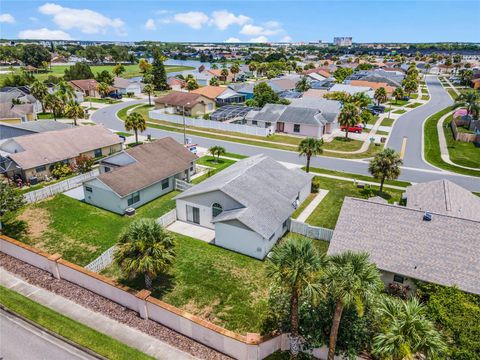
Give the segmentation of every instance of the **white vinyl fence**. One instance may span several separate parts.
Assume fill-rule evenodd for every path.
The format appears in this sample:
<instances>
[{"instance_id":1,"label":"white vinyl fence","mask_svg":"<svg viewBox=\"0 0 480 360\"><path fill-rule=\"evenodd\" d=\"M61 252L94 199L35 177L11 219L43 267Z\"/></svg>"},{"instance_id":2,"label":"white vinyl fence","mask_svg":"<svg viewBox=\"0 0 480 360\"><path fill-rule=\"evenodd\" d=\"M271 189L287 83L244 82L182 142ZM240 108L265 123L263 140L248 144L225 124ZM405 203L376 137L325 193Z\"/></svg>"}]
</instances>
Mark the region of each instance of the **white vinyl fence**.
<instances>
[{"instance_id":1,"label":"white vinyl fence","mask_svg":"<svg viewBox=\"0 0 480 360\"><path fill-rule=\"evenodd\" d=\"M177 220L177 216L176 209L174 209L163 215L156 220L158 224L165 228L172 224L173 223Z\"/></svg>"},{"instance_id":2,"label":"white vinyl fence","mask_svg":"<svg viewBox=\"0 0 480 360\"><path fill-rule=\"evenodd\" d=\"M218 121L199 119L189 117L185 117L185 122L186 126L201 127L201 128L212 129L234 132L251 135L263 136L267 136L269 133L269 129L264 128L260 127L247 125L237 124L225 123ZM166 114L163 110L153 110L149 112L149 117L153 119L167 121L172 123L179 124L183 125L183 116L170 114Z\"/></svg>"},{"instance_id":3,"label":"white vinyl fence","mask_svg":"<svg viewBox=\"0 0 480 360\"><path fill-rule=\"evenodd\" d=\"M25 201L28 203L33 203L45 199L58 193L64 192L80 185L84 182L93 178L97 177L99 174L99 170L98 168L89 172L67 179L45 187L40 189L29 192L24 194Z\"/></svg>"},{"instance_id":4,"label":"white vinyl fence","mask_svg":"<svg viewBox=\"0 0 480 360\"><path fill-rule=\"evenodd\" d=\"M175 179L175 190L182 191L184 191L192 187L194 185L192 184L187 182L179 179Z\"/></svg>"},{"instance_id":5,"label":"white vinyl fence","mask_svg":"<svg viewBox=\"0 0 480 360\"><path fill-rule=\"evenodd\" d=\"M322 240L330 241L333 235L334 230L321 227L317 227L309 225L305 223L292 219L291 218L290 225L290 232L299 234L310 238Z\"/></svg>"}]
</instances>

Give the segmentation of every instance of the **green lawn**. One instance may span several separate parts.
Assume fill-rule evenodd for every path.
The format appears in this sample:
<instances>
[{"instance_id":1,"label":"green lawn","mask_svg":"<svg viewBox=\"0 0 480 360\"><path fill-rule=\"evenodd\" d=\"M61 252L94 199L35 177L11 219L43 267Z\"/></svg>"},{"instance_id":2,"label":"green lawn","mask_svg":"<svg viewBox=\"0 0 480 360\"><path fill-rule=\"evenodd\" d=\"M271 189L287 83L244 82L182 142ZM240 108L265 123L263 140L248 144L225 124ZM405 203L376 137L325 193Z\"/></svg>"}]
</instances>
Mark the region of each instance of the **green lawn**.
<instances>
[{"instance_id":1,"label":"green lawn","mask_svg":"<svg viewBox=\"0 0 480 360\"><path fill-rule=\"evenodd\" d=\"M395 114L404 114L407 110L402 109L399 109L392 112Z\"/></svg>"},{"instance_id":2,"label":"green lawn","mask_svg":"<svg viewBox=\"0 0 480 360\"><path fill-rule=\"evenodd\" d=\"M422 88L421 90L422 94L428 94L428 90L426 88Z\"/></svg>"},{"instance_id":3,"label":"green lawn","mask_svg":"<svg viewBox=\"0 0 480 360\"><path fill-rule=\"evenodd\" d=\"M381 123L380 125L383 126L392 126L395 120L391 118L384 118Z\"/></svg>"},{"instance_id":4,"label":"green lawn","mask_svg":"<svg viewBox=\"0 0 480 360\"><path fill-rule=\"evenodd\" d=\"M323 148L326 150L351 151L355 151L360 149L363 143L362 141L352 139L348 138L348 139L342 136L343 137L337 137L332 140L332 142L325 142Z\"/></svg>"},{"instance_id":5,"label":"green lawn","mask_svg":"<svg viewBox=\"0 0 480 360\"><path fill-rule=\"evenodd\" d=\"M169 271L154 282L154 290L152 295L164 301L233 331L240 332L259 332L265 315L267 311L268 281L265 275L265 262L258 260L185 236L174 234L177 240L176 249L177 253L175 263ZM115 264L103 271L104 275L111 277L135 289L144 289L143 278L128 280L123 279L119 269Z\"/></svg>"},{"instance_id":6,"label":"green lawn","mask_svg":"<svg viewBox=\"0 0 480 360\"><path fill-rule=\"evenodd\" d=\"M291 216L293 219L297 219L298 217L313 200L318 194L316 193L311 193L293 213Z\"/></svg>"},{"instance_id":7,"label":"green lawn","mask_svg":"<svg viewBox=\"0 0 480 360\"><path fill-rule=\"evenodd\" d=\"M383 136L389 135L389 132L385 131L377 130L376 133L376 135L385 135Z\"/></svg>"},{"instance_id":8,"label":"green lawn","mask_svg":"<svg viewBox=\"0 0 480 360\"><path fill-rule=\"evenodd\" d=\"M66 339L85 347L106 358L116 360L129 360L133 359L144 360L153 358L114 339L106 335L88 327L63 315L33 301L9 289L0 286L0 302L3 306L46 329L59 335Z\"/></svg>"},{"instance_id":9,"label":"green lawn","mask_svg":"<svg viewBox=\"0 0 480 360\"><path fill-rule=\"evenodd\" d=\"M378 187L374 186L368 189L358 189L352 182L334 179L319 176L314 179L319 181L321 189L329 190L329 192L322 201L315 209L313 213L308 218L306 222L311 225L334 229L345 197L347 196L359 198L367 198L379 195L386 199L391 203L400 201L401 195L403 191L388 188L384 188L382 194L378 194Z\"/></svg>"},{"instance_id":10,"label":"green lawn","mask_svg":"<svg viewBox=\"0 0 480 360\"><path fill-rule=\"evenodd\" d=\"M408 97L410 97L410 99L417 99L418 98L418 94L412 94Z\"/></svg>"},{"instance_id":11,"label":"green lawn","mask_svg":"<svg viewBox=\"0 0 480 360\"><path fill-rule=\"evenodd\" d=\"M453 133L449 125L452 119L452 116L449 116L446 120L444 124L448 124L448 128L443 128L447 144L450 160L459 165L475 168L479 168L479 176L480 174L480 148L475 147L473 143L457 141L453 138ZM456 129L461 129L460 127Z\"/></svg>"},{"instance_id":12,"label":"green lawn","mask_svg":"<svg viewBox=\"0 0 480 360\"><path fill-rule=\"evenodd\" d=\"M206 166L213 168L212 170L207 173L192 180L192 183L196 184L206 179L207 178L212 176L218 172L235 163L236 162L232 160L219 158L221 159L218 160L211 155L207 155L200 158L196 161L196 164Z\"/></svg>"},{"instance_id":13,"label":"green lawn","mask_svg":"<svg viewBox=\"0 0 480 360\"><path fill-rule=\"evenodd\" d=\"M47 112L40 112L42 113L37 113L37 118L40 120L46 120L54 119L53 113Z\"/></svg>"},{"instance_id":14,"label":"green lawn","mask_svg":"<svg viewBox=\"0 0 480 360\"><path fill-rule=\"evenodd\" d=\"M424 156L427 162L442 169L466 175L475 176L480 177L480 171L470 170L461 168L444 162L441 157L438 134L436 126L440 118L453 110L449 107L448 107L429 117L424 124Z\"/></svg>"},{"instance_id":15,"label":"green lawn","mask_svg":"<svg viewBox=\"0 0 480 360\"><path fill-rule=\"evenodd\" d=\"M101 98L89 97L84 97L84 102L102 103L107 104L114 104L121 103L122 101L109 98Z\"/></svg>"},{"instance_id":16,"label":"green lawn","mask_svg":"<svg viewBox=\"0 0 480 360\"><path fill-rule=\"evenodd\" d=\"M150 202L137 209L137 214L133 217L125 217L71 198L61 194L47 200L27 206L17 219L28 222L30 231L25 241L49 253L61 253L63 258L81 266L85 266L101 254L105 250L114 245L123 229L133 220L140 217L149 218L157 218L175 207L175 202L172 198L179 193L174 191Z\"/></svg>"},{"instance_id":17,"label":"green lawn","mask_svg":"<svg viewBox=\"0 0 480 360\"><path fill-rule=\"evenodd\" d=\"M455 100L458 96L454 89L450 87L448 87L447 90L452 99Z\"/></svg>"},{"instance_id":18,"label":"green lawn","mask_svg":"<svg viewBox=\"0 0 480 360\"><path fill-rule=\"evenodd\" d=\"M119 131L121 132L116 132L117 135L122 136L129 137L134 135L131 133L125 132Z\"/></svg>"},{"instance_id":19,"label":"green lawn","mask_svg":"<svg viewBox=\"0 0 480 360\"><path fill-rule=\"evenodd\" d=\"M243 159L248 157L248 156L232 153L226 152L224 156L227 157L238 159Z\"/></svg>"},{"instance_id":20,"label":"green lawn","mask_svg":"<svg viewBox=\"0 0 480 360\"><path fill-rule=\"evenodd\" d=\"M415 108L422 105L422 103L415 102L415 103L410 104L405 107L411 108Z\"/></svg>"},{"instance_id":21,"label":"green lawn","mask_svg":"<svg viewBox=\"0 0 480 360\"><path fill-rule=\"evenodd\" d=\"M407 100L395 100L388 103L389 104L397 106L404 106L409 103L408 102Z\"/></svg>"},{"instance_id":22,"label":"green lawn","mask_svg":"<svg viewBox=\"0 0 480 360\"><path fill-rule=\"evenodd\" d=\"M425 100L425 101L430 99L430 96L428 95L422 95L421 100Z\"/></svg>"}]
</instances>

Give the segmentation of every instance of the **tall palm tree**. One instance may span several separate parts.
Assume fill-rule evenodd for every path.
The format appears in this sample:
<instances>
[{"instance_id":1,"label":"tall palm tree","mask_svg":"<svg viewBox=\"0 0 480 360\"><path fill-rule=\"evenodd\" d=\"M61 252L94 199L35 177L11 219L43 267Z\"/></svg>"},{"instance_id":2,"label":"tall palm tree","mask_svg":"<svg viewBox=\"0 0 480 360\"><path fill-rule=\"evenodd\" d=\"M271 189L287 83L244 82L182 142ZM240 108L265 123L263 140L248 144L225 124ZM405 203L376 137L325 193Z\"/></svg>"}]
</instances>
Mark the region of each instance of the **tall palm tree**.
<instances>
[{"instance_id":1,"label":"tall palm tree","mask_svg":"<svg viewBox=\"0 0 480 360\"><path fill-rule=\"evenodd\" d=\"M410 96L412 92L414 92L416 91L418 87L418 83L414 80L406 78L406 80L403 85L404 89L404 91L408 93L408 96Z\"/></svg>"},{"instance_id":2,"label":"tall palm tree","mask_svg":"<svg viewBox=\"0 0 480 360\"><path fill-rule=\"evenodd\" d=\"M476 90L470 90L460 94L457 98L455 102L455 106L465 106L469 115L471 115L476 118L478 117L480 108L480 93Z\"/></svg>"},{"instance_id":3,"label":"tall palm tree","mask_svg":"<svg viewBox=\"0 0 480 360\"><path fill-rule=\"evenodd\" d=\"M364 109L368 107L371 103L372 102L370 97L364 92L358 92L348 98L347 102L350 102L359 107L360 109Z\"/></svg>"},{"instance_id":4,"label":"tall palm tree","mask_svg":"<svg viewBox=\"0 0 480 360\"><path fill-rule=\"evenodd\" d=\"M225 66L223 69L222 67L221 73L221 77L223 77L224 81L225 84L227 82L228 74L229 76L229 71Z\"/></svg>"},{"instance_id":5,"label":"tall palm tree","mask_svg":"<svg viewBox=\"0 0 480 360\"><path fill-rule=\"evenodd\" d=\"M45 107L46 109L51 111L54 117L55 122L57 120L57 116L60 114L63 109L64 105L62 101L57 94L47 94L44 101L45 103Z\"/></svg>"},{"instance_id":6,"label":"tall palm tree","mask_svg":"<svg viewBox=\"0 0 480 360\"><path fill-rule=\"evenodd\" d=\"M230 71L233 75L234 76L233 80L235 83L236 79L236 75L240 72L240 67L238 63L233 63L230 68Z\"/></svg>"},{"instance_id":7,"label":"tall palm tree","mask_svg":"<svg viewBox=\"0 0 480 360\"><path fill-rule=\"evenodd\" d=\"M398 153L394 150L390 148L387 148L380 152L376 154L374 158L370 162L369 167L369 171L374 178L381 180L380 184L380 188L379 192L381 193L383 189L385 179L392 180L397 179L400 174L400 167L403 163Z\"/></svg>"},{"instance_id":8,"label":"tall palm tree","mask_svg":"<svg viewBox=\"0 0 480 360\"><path fill-rule=\"evenodd\" d=\"M149 103L150 107L151 105L151 96L154 92L154 88L152 84L148 84L144 86L143 92L148 95Z\"/></svg>"},{"instance_id":9,"label":"tall palm tree","mask_svg":"<svg viewBox=\"0 0 480 360\"><path fill-rule=\"evenodd\" d=\"M250 62L248 66L249 70L249 71L253 72L257 70L258 63L253 61L251 62Z\"/></svg>"},{"instance_id":10,"label":"tall palm tree","mask_svg":"<svg viewBox=\"0 0 480 360\"><path fill-rule=\"evenodd\" d=\"M45 108L45 98L48 94L48 89L46 85L42 83L37 80L32 84L30 85L30 89L32 96L34 96L41 103L42 107L42 111L46 111Z\"/></svg>"},{"instance_id":11,"label":"tall palm tree","mask_svg":"<svg viewBox=\"0 0 480 360\"><path fill-rule=\"evenodd\" d=\"M164 272L173 264L175 257L175 243L173 235L164 229L153 219L144 218L132 222L126 230L120 236L114 256L115 261L127 277L133 278L139 275L143 275L145 280L145 285L148 289L152 289L152 282L160 273Z\"/></svg>"},{"instance_id":12,"label":"tall palm tree","mask_svg":"<svg viewBox=\"0 0 480 360\"><path fill-rule=\"evenodd\" d=\"M65 81L61 81L57 86L57 88L56 92L60 99L65 103L66 103L75 99L75 93L72 86L70 85Z\"/></svg>"},{"instance_id":13,"label":"tall palm tree","mask_svg":"<svg viewBox=\"0 0 480 360\"><path fill-rule=\"evenodd\" d=\"M426 317L424 306L420 304L416 298L404 301L397 298L384 296L377 309L382 323L380 333L373 338L373 354L383 359L401 360L406 359L423 358L430 359L439 358L447 349L441 335L435 328L435 324Z\"/></svg>"},{"instance_id":14,"label":"tall palm tree","mask_svg":"<svg viewBox=\"0 0 480 360\"><path fill-rule=\"evenodd\" d=\"M296 91L301 92L303 92L302 93L307 91L310 89L310 85L306 76L303 76L296 84Z\"/></svg>"},{"instance_id":15,"label":"tall palm tree","mask_svg":"<svg viewBox=\"0 0 480 360\"><path fill-rule=\"evenodd\" d=\"M322 154L323 152L322 145L323 147L323 139L305 138L300 143L298 147L299 156L306 156L307 161L306 168L306 172L308 173L310 169L310 163L311 157Z\"/></svg>"},{"instance_id":16,"label":"tall palm tree","mask_svg":"<svg viewBox=\"0 0 480 360\"><path fill-rule=\"evenodd\" d=\"M363 315L363 311L366 303L374 296L380 292L384 285L380 278L379 273L375 266L369 262L369 257L368 253L357 253L348 251L343 253L331 256L329 260L329 265L325 268L320 281L321 286L324 292L334 300L335 304L335 309L329 339L329 343L328 360L333 360L334 358L339 328L344 308L354 306L359 315Z\"/></svg>"},{"instance_id":17,"label":"tall palm tree","mask_svg":"<svg viewBox=\"0 0 480 360\"><path fill-rule=\"evenodd\" d=\"M387 95L386 89L384 87L380 87L375 90L374 97L377 102L377 105L381 105L379 104L382 103L386 102L388 98Z\"/></svg>"},{"instance_id":18,"label":"tall palm tree","mask_svg":"<svg viewBox=\"0 0 480 360\"><path fill-rule=\"evenodd\" d=\"M83 109L79 104L74 101L71 101L66 105L65 110L65 115L74 119L74 125L77 126L77 119L80 118L84 118L85 114Z\"/></svg>"},{"instance_id":19,"label":"tall palm tree","mask_svg":"<svg viewBox=\"0 0 480 360\"><path fill-rule=\"evenodd\" d=\"M146 130L146 121L144 117L140 114L136 112L132 112L132 113L128 115L124 123L125 128L128 132L129 131L133 130L135 133L135 140L138 145L138 131L142 132Z\"/></svg>"},{"instance_id":20,"label":"tall palm tree","mask_svg":"<svg viewBox=\"0 0 480 360\"><path fill-rule=\"evenodd\" d=\"M396 101L401 100L404 96L404 92L402 88L400 87L396 87L392 94Z\"/></svg>"},{"instance_id":21,"label":"tall palm tree","mask_svg":"<svg viewBox=\"0 0 480 360\"><path fill-rule=\"evenodd\" d=\"M102 97L105 97L109 94L110 90L110 85L106 84L108 83L100 82L97 87L97 91L101 94Z\"/></svg>"},{"instance_id":22,"label":"tall palm tree","mask_svg":"<svg viewBox=\"0 0 480 360\"><path fill-rule=\"evenodd\" d=\"M209 153L215 158L216 155L217 157L217 162L219 161L219 157L225 154L226 152L225 148L216 144L208 149Z\"/></svg>"},{"instance_id":23,"label":"tall palm tree","mask_svg":"<svg viewBox=\"0 0 480 360\"><path fill-rule=\"evenodd\" d=\"M360 117L360 112L358 107L353 104L349 103L346 103L341 110L338 120L340 124L341 125L345 127L345 138L348 139L349 129L349 127L357 125L361 120Z\"/></svg>"},{"instance_id":24,"label":"tall palm tree","mask_svg":"<svg viewBox=\"0 0 480 360\"><path fill-rule=\"evenodd\" d=\"M295 357L299 351L299 299L303 292L307 296L314 296L317 290L316 283L318 272L325 263L325 257L319 254L313 244L312 240L298 236L292 236L275 247L272 252L272 256L268 259L266 275L287 292L289 293L290 299L290 313L291 355Z\"/></svg>"}]
</instances>

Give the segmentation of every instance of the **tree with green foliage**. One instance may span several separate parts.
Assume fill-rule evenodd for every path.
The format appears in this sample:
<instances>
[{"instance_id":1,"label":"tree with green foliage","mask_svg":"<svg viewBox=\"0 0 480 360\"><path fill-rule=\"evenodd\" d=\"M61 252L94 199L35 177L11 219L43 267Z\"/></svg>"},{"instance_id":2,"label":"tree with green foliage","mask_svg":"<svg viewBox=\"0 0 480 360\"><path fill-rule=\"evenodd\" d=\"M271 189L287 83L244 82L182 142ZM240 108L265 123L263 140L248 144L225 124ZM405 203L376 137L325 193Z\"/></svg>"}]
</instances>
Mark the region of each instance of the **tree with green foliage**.
<instances>
[{"instance_id":1,"label":"tree with green foliage","mask_svg":"<svg viewBox=\"0 0 480 360\"><path fill-rule=\"evenodd\" d=\"M228 78L229 72L228 68L224 67L223 67L220 74L222 79L223 79L224 85L227 82Z\"/></svg>"},{"instance_id":2,"label":"tree with green foliage","mask_svg":"<svg viewBox=\"0 0 480 360\"><path fill-rule=\"evenodd\" d=\"M2 231L2 222L5 222L11 219L12 215L22 207L25 205L25 200L22 193L21 193L15 188L6 182L4 181L0 181L0 231Z\"/></svg>"},{"instance_id":3,"label":"tree with green foliage","mask_svg":"<svg viewBox=\"0 0 480 360\"><path fill-rule=\"evenodd\" d=\"M415 298L404 300L388 296L383 296L377 310L380 317L380 332L373 338L373 349L372 353L382 359L388 359L397 360L422 358L431 359L441 358L441 355L446 353L447 347L440 334L436 329L434 323L427 318L425 307Z\"/></svg>"},{"instance_id":4,"label":"tree with green foliage","mask_svg":"<svg viewBox=\"0 0 480 360\"><path fill-rule=\"evenodd\" d=\"M306 156L307 163L306 164L306 172L308 173L310 169L310 165L311 157L319 155L323 153L322 145L324 144L323 139L307 138L309 137L305 138L299 143L298 148L299 156Z\"/></svg>"},{"instance_id":5,"label":"tree with green foliage","mask_svg":"<svg viewBox=\"0 0 480 360\"><path fill-rule=\"evenodd\" d=\"M151 107L151 95L154 94L154 88L152 84L146 84L144 87L143 92L148 95L149 104Z\"/></svg>"},{"instance_id":6,"label":"tree with green foliage","mask_svg":"<svg viewBox=\"0 0 480 360\"><path fill-rule=\"evenodd\" d=\"M191 91L199 88L199 86L195 78L192 77L187 80L186 86L187 90Z\"/></svg>"},{"instance_id":7,"label":"tree with green foliage","mask_svg":"<svg viewBox=\"0 0 480 360\"><path fill-rule=\"evenodd\" d=\"M114 76L109 71L105 70L101 71L102 72L97 73L96 78L97 82L107 84L111 86L114 84Z\"/></svg>"},{"instance_id":8,"label":"tree with green foliage","mask_svg":"<svg viewBox=\"0 0 480 360\"><path fill-rule=\"evenodd\" d=\"M374 99L377 101L377 105L379 105L382 103L386 102L388 99L387 93L385 88L383 87L381 87L376 89L374 95Z\"/></svg>"},{"instance_id":9,"label":"tree with green foliage","mask_svg":"<svg viewBox=\"0 0 480 360\"><path fill-rule=\"evenodd\" d=\"M359 92L350 96L346 101L352 103L361 109L367 108L369 104L370 105L372 101L370 97L364 92Z\"/></svg>"},{"instance_id":10,"label":"tree with green foliage","mask_svg":"<svg viewBox=\"0 0 480 360\"><path fill-rule=\"evenodd\" d=\"M30 87L30 91L32 96L33 96L41 103L42 107L42 111L45 111L45 98L48 94L48 89L46 85L38 81L35 81Z\"/></svg>"},{"instance_id":11,"label":"tree with green foliage","mask_svg":"<svg viewBox=\"0 0 480 360\"><path fill-rule=\"evenodd\" d=\"M102 98L107 96L110 93L111 89L111 85L107 84L109 83L100 82L97 86L97 90L100 94Z\"/></svg>"},{"instance_id":12,"label":"tree with green foliage","mask_svg":"<svg viewBox=\"0 0 480 360\"><path fill-rule=\"evenodd\" d=\"M418 83L414 80L407 78L406 78L403 83L403 87L405 92L410 96L412 92L416 92L418 88Z\"/></svg>"},{"instance_id":13,"label":"tree with green foliage","mask_svg":"<svg viewBox=\"0 0 480 360\"><path fill-rule=\"evenodd\" d=\"M233 75L233 80L235 83L236 79L236 75L240 72L240 65L237 63L233 63L230 68L230 71Z\"/></svg>"},{"instance_id":14,"label":"tree with green foliage","mask_svg":"<svg viewBox=\"0 0 480 360\"><path fill-rule=\"evenodd\" d=\"M253 93L253 100L253 106L262 107L266 104L270 103L273 104L278 103L280 99L270 86L265 82L260 82L254 86Z\"/></svg>"},{"instance_id":15,"label":"tree with green foliage","mask_svg":"<svg viewBox=\"0 0 480 360\"><path fill-rule=\"evenodd\" d=\"M329 343L328 360L333 360L335 355L338 332L344 309L348 307L354 307L360 316L364 313L365 304L373 297L377 296L384 286L380 278L380 274L374 264L370 263L368 253L357 253L349 251L343 253L331 256L328 263L321 276L320 283L322 289L325 296L330 297L335 303L335 309L329 336Z\"/></svg>"},{"instance_id":16,"label":"tree with green foliage","mask_svg":"<svg viewBox=\"0 0 480 360\"><path fill-rule=\"evenodd\" d=\"M351 103L346 103L342 108L339 115L338 120L341 126L345 126L345 139L348 139L349 128L356 125L361 122L360 111L358 107Z\"/></svg>"},{"instance_id":17,"label":"tree with green foliage","mask_svg":"<svg viewBox=\"0 0 480 360\"><path fill-rule=\"evenodd\" d=\"M23 63L23 64L32 66L38 68L42 67L43 63L51 61L51 55L49 51L45 47L38 45L33 44L29 44L24 46L21 55L20 59Z\"/></svg>"},{"instance_id":18,"label":"tree with green foliage","mask_svg":"<svg viewBox=\"0 0 480 360\"><path fill-rule=\"evenodd\" d=\"M113 74L118 77L119 76L125 72L126 72L126 70L123 64L117 64L113 67L112 72Z\"/></svg>"},{"instance_id":19,"label":"tree with green foliage","mask_svg":"<svg viewBox=\"0 0 480 360\"><path fill-rule=\"evenodd\" d=\"M82 174L91 171L94 164L94 160L92 157L82 154L75 158L75 162L76 166L78 172Z\"/></svg>"},{"instance_id":20,"label":"tree with green foliage","mask_svg":"<svg viewBox=\"0 0 480 360\"><path fill-rule=\"evenodd\" d=\"M174 236L163 228L154 219L146 218L134 220L120 236L114 255L114 259L124 274L129 278L134 278L140 275L144 276L145 285L147 289L152 289L152 283L159 274L167 271L174 261L176 256Z\"/></svg>"},{"instance_id":21,"label":"tree with green foliage","mask_svg":"<svg viewBox=\"0 0 480 360\"><path fill-rule=\"evenodd\" d=\"M386 180L393 180L397 179L401 171L400 167L403 163L398 153L394 150L390 148L387 148L382 151L376 154L374 158L370 162L369 167L369 171L375 179L380 179L380 187L379 192L382 193L384 182Z\"/></svg>"},{"instance_id":22,"label":"tree with green foliage","mask_svg":"<svg viewBox=\"0 0 480 360\"><path fill-rule=\"evenodd\" d=\"M272 249L272 254L268 259L266 272L268 277L284 291L289 294L290 300L290 350L292 357L296 357L300 350L299 317L299 300L302 295L313 298L316 294L316 282L319 270L325 263L325 258L320 255L313 244L312 240L298 236L292 236L279 244Z\"/></svg>"},{"instance_id":23,"label":"tree with green foliage","mask_svg":"<svg viewBox=\"0 0 480 360\"><path fill-rule=\"evenodd\" d=\"M167 82L167 78L166 71L164 65L164 58L157 48L154 52L152 67L151 72L153 79L153 84L156 90L163 91L169 89L169 86Z\"/></svg>"},{"instance_id":24,"label":"tree with green foliage","mask_svg":"<svg viewBox=\"0 0 480 360\"><path fill-rule=\"evenodd\" d=\"M455 101L455 106L458 107L462 106L465 107L469 115L470 115L474 118L478 118L480 111L480 92L472 89L467 91L460 94Z\"/></svg>"},{"instance_id":25,"label":"tree with green foliage","mask_svg":"<svg viewBox=\"0 0 480 360\"><path fill-rule=\"evenodd\" d=\"M64 105L63 101L60 98L56 93L52 94L48 94L46 95L44 100L45 110L50 110L52 113L55 121L56 121L58 116L61 115Z\"/></svg>"},{"instance_id":26,"label":"tree with green foliage","mask_svg":"<svg viewBox=\"0 0 480 360\"><path fill-rule=\"evenodd\" d=\"M226 152L225 148L221 146L217 145L213 145L215 146L212 146L208 149L209 153L213 156L214 160L216 155L217 157L217 161L216 161L218 164L220 156L224 155Z\"/></svg>"},{"instance_id":27,"label":"tree with green foliage","mask_svg":"<svg viewBox=\"0 0 480 360\"><path fill-rule=\"evenodd\" d=\"M405 95L403 89L400 87L396 87L392 94L392 95L395 99L397 101L401 100Z\"/></svg>"},{"instance_id":28,"label":"tree with green foliage","mask_svg":"<svg viewBox=\"0 0 480 360\"><path fill-rule=\"evenodd\" d=\"M138 145L138 131L142 132L146 130L146 121L144 117L139 113L135 112L131 112L127 117L124 123L124 124L126 131L131 131L132 129L135 133L135 140Z\"/></svg>"},{"instance_id":29,"label":"tree with green foliage","mask_svg":"<svg viewBox=\"0 0 480 360\"><path fill-rule=\"evenodd\" d=\"M341 83L349 76L353 74L353 70L350 68L338 68L333 74L334 78L336 79L337 83Z\"/></svg>"},{"instance_id":30,"label":"tree with green foliage","mask_svg":"<svg viewBox=\"0 0 480 360\"><path fill-rule=\"evenodd\" d=\"M78 103L74 101L71 101L66 105L65 110L65 115L71 118L73 118L74 122L74 125L77 126L77 119L80 118L84 118L85 114L83 108Z\"/></svg>"},{"instance_id":31,"label":"tree with green foliage","mask_svg":"<svg viewBox=\"0 0 480 360\"><path fill-rule=\"evenodd\" d=\"M310 84L306 76L303 76L296 84L296 91L304 93L302 92L304 92L308 91L310 88Z\"/></svg>"},{"instance_id":32,"label":"tree with green foliage","mask_svg":"<svg viewBox=\"0 0 480 360\"><path fill-rule=\"evenodd\" d=\"M209 81L209 85L212 86L218 86L220 85L219 81L217 77L212 77Z\"/></svg>"},{"instance_id":33,"label":"tree with green foliage","mask_svg":"<svg viewBox=\"0 0 480 360\"><path fill-rule=\"evenodd\" d=\"M93 79L94 75L92 71L91 70L89 65L83 62L78 62L68 68L67 67L64 71L64 80L69 81L74 80L89 79Z\"/></svg>"},{"instance_id":34,"label":"tree with green foliage","mask_svg":"<svg viewBox=\"0 0 480 360\"><path fill-rule=\"evenodd\" d=\"M62 81L57 84L56 88L56 92L57 96L61 99L64 104L75 99L75 93L73 88L70 84L65 81Z\"/></svg>"},{"instance_id":35,"label":"tree with green foliage","mask_svg":"<svg viewBox=\"0 0 480 360\"><path fill-rule=\"evenodd\" d=\"M152 66L146 59L142 58L141 60L140 58L138 65L140 69L141 72L145 74L151 70Z\"/></svg>"}]
</instances>

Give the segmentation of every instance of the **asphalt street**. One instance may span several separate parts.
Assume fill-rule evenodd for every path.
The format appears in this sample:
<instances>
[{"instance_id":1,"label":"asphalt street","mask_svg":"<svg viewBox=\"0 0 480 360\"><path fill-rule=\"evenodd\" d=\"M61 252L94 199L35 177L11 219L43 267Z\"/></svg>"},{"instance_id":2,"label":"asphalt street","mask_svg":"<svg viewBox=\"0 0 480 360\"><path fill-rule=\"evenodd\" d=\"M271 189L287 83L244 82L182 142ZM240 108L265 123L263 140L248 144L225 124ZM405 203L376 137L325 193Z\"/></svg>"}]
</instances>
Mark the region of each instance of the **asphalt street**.
<instances>
[{"instance_id":1,"label":"asphalt street","mask_svg":"<svg viewBox=\"0 0 480 360\"><path fill-rule=\"evenodd\" d=\"M408 158L399 179L414 182L423 182L446 178L472 191L480 192L480 178L471 177L442 171L427 164L422 160L421 142L422 123L428 116L451 104L451 99L446 99L447 94L435 77L428 77L427 81L432 93L432 99L429 103L406 114L396 122L400 124L407 114L414 114L411 121L407 120L406 125L401 125L394 127L390 146L399 150L400 146L396 144L397 139L403 139L405 133L412 137L407 146ZM288 151L243 144L224 140L220 140L188 135L194 143L207 148L214 145L221 145L229 152L250 156L262 153L280 161L301 164L305 164L305 158L301 157L295 151ZM311 167L316 167L365 175L369 175L368 170L368 161L343 159L323 156L317 156L311 160ZM96 111L92 116L92 121L118 131L125 131L123 121L117 118L116 113L123 108L135 104L145 103L145 99L113 105ZM141 134L159 138L170 136L178 141L183 143L183 134L152 128L148 128Z\"/></svg>"},{"instance_id":2,"label":"asphalt street","mask_svg":"<svg viewBox=\"0 0 480 360\"><path fill-rule=\"evenodd\" d=\"M90 355L67 343L4 311L0 309L0 359L5 360L98 360L98 358Z\"/></svg>"}]
</instances>

